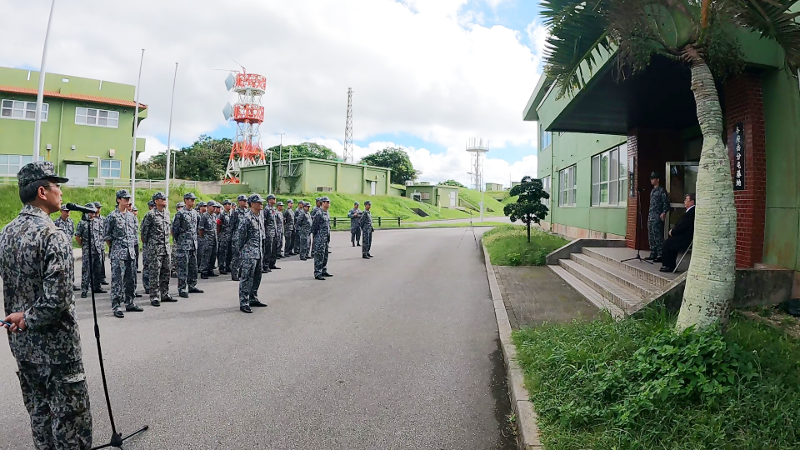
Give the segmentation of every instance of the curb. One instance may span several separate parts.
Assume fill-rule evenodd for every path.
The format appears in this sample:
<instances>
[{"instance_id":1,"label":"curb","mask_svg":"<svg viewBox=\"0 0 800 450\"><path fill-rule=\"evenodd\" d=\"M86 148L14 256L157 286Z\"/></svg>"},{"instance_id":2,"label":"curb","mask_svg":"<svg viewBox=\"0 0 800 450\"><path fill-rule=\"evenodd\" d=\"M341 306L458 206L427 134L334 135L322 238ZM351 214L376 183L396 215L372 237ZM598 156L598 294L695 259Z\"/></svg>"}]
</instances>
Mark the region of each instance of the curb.
<instances>
[{"instance_id":1,"label":"curb","mask_svg":"<svg viewBox=\"0 0 800 450\"><path fill-rule=\"evenodd\" d=\"M540 439L540 433L537 422L538 418L529 399L529 394L524 385L523 371L516 361L516 348L511 338L512 331L505 305L499 287L486 247L482 245L490 291L497 323L507 374L507 381L512 408L516 416L518 448L522 450L543 450L544 447Z\"/></svg>"}]
</instances>

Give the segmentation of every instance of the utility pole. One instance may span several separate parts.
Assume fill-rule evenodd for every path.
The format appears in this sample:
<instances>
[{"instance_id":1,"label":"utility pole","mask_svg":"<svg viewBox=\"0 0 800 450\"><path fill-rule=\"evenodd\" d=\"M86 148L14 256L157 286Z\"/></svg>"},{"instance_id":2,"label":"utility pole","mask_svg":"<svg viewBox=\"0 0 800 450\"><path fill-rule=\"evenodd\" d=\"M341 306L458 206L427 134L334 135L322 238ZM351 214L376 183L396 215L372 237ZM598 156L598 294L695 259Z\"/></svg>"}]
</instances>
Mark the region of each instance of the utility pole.
<instances>
[{"instance_id":1,"label":"utility pole","mask_svg":"<svg viewBox=\"0 0 800 450\"><path fill-rule=\"evenodd\" d=\"M171 152L171 133L173 116L175 87L176 83L178 68L178 64L176 61L171 98L170 116L168 132L167 155L165 175L166 186L165 187L167 199L168 207L169 205L170 176L169 170L170 168Z\"/></svg>"},{"instance_id":2,"label":"utility pole","mask_svg":"<svg viewBox=\"0 0 800 450\"><path fill-rule=\"evenodd\" d=\"M39 73L39 82L38 86L35 119L32 162L38 161L39 157L41 141L41 128L43 101L44 88L46 72L45 67L49 35L50 31L55 3L55 0L52 0L44 42L42 56L42 60Z\"/></svg>"},{"instance_id":3,"label":"utility pole","mask_svg":"<svg viewBox=\"0 0 800 450\"><path fill-rule=\"evenodd\" d=\"M353 153L353 118L352 103L353 89L348 87L347 115L345 133L343 155L343 162L353 161L354 154Z\"/></svg>"},{"instance_id":4,"label":"utility pole","mask_svg":"<svg viewBox=\"0 0 800 450\"><path fill-rule=\"evenodd\" d=\"M143 60L145 49L142 49L139 72L137 82L134 115L133 144L131 162L131 201L135 202L136 165L137 155L138 118L139 114L139 106L140 86Z\"/></svg>"}]
</instances>

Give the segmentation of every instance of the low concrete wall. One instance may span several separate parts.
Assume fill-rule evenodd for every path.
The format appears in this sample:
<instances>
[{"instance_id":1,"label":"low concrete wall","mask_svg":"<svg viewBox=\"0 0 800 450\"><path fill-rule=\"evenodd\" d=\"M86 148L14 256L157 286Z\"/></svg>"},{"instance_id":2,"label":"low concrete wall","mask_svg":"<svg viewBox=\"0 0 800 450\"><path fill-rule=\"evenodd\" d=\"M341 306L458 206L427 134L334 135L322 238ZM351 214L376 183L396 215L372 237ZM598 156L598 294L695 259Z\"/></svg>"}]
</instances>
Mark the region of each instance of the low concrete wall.
<instances>
[{"instance_id":1,"label":"low concrete wall","mask_svg":"<svg viewBox=\"0 0 800 450\"><path fill-rule=\"evenodd\" d=\"M557 265L559 259L569 259L571 253L580 253L584 247L617 248L626 247L626 240L594 239L577 239L547 255L546 260L546 265Z\"/></svg>"}]
</instances>

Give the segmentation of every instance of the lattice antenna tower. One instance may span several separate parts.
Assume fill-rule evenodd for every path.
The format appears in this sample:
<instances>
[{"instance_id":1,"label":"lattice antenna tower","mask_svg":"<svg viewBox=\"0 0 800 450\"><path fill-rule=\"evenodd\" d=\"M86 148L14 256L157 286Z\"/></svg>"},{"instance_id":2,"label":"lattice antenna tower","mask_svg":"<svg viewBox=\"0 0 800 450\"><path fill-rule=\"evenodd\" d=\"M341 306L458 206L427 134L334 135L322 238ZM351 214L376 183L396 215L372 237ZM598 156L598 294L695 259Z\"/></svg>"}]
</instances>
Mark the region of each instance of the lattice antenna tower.
<instances>
[{"instance_id":1,"label":"lattice antenna tower","mask_svg":"<svg viewBox=\"0 0 800 450\"><path fill-rule=\"evenodd\" d=\"M223 110L223 114L227 120L233 120L236 124L236 134L233 142L230 156L223 182L229 184L238 184L240 180L240 168L249 166L266 164L265 155L260 139L260 126L264 119L264 108L260 103L266 87L266 78L262 75L247 73L243 66L241 71L231 72L225 80L226 87L236 93L238 97L235 105L227 104Z\"/></svg>"},{"instance_id":2,"label":"lattice antenna tower","mask_svg":"<svg viewBox=\"0 0 800 450\"><path fill-rule=\"evenodd\" d=\"M348 87L347 113L345 133L344 141L343 158L343 162L353 162L354 155L353 146L353 116L352 103L353 89Z\"/></svg>"},{"instance_id":3,"label":"lattice antenna tower","mask_svg":"<svg viewBox=\"0 0 800 450\"><path fill-rule=\"evenodd\" d=\"M483 155L489 151L489 141L481 138L471 138L467 140L466 149L471 155L472 169L471 176L474 189L479 191L483 191Z\"/></svg>"}]
</instances>

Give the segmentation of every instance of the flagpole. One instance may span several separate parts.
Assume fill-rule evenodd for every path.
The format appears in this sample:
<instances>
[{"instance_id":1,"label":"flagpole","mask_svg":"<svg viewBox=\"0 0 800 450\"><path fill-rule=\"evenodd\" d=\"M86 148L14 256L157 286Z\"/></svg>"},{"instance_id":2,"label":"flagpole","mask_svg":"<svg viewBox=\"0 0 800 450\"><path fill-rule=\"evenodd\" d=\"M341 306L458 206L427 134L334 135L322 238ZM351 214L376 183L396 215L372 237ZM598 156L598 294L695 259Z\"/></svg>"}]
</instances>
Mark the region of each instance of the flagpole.
<instances>
[{"instance_id":1,"label":"flagpole","mask_svg":"<svg viewBox=\"0 0 800 450\"><path fill-rule=\"evenodd\" d=\"M39 73L39 79L35 117L35 121L33 145L33 161L38 161L40 152L42 111L43 105L44 84L46 72L45 67L49 37L55 3L55 0L52 0L45 37L42 55L42 60Z\"/></svg>"},{"instance_id":2,"label":"flagpole","mask_svg":"<svg viewBox=\"0 0 800 450\"><path fill-rule=\"evenodd\" d=\"M139 71L136 88L136 94L134 110L133 146L131 160L131 201L135 203L136 164L137 156L137 146L139 107L140 86L143 62L143 60L145 49L142 49Z\"/></svg>"},{"instance_id":3,"label":"flagpole","mask_svg":"<svg viewBox=\"0 0 800 450\"><path fill-rule=\"evenodd\" d=\"M169 207L170 174L171 148L171 133L173 118L174 98L176 81L177 77L178 68L178 64L176 61L173 83L171 101L170 114L168 135L167 152L167 156L165 170L166 190L167 204Z\"/></svg>"}]
</instances>

